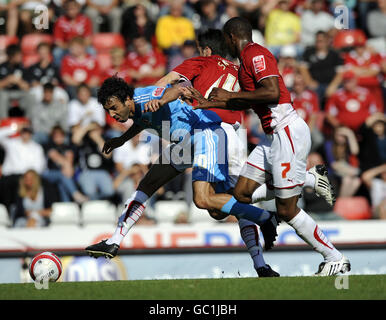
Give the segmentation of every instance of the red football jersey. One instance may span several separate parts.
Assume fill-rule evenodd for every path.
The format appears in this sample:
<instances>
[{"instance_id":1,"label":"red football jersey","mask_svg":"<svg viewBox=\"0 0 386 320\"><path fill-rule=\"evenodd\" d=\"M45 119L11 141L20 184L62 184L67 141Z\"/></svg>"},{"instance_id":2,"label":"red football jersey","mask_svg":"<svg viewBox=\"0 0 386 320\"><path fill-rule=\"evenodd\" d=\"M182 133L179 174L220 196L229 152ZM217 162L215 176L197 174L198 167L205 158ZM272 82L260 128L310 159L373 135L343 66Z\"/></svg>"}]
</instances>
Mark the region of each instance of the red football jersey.
<instances>
[{"instance_id":1,"label":"red football jersey","mask_svg":"<svg viewBox=\"0 0 386 320\"><path fill-rule=\"evenodd\" d=\"M99 76L99 69L97 61L94 56L88 54L85 59L78 59L70 55L66 55L62 60L61 73L62 76L66 74L70 75L73 78L78 81L87 83L94 76Z\"/></svg>"},{"instance_id":2,"label":"red football jersey","mask_svg":"<svg viewBox=\"0 0 386 320\"><path fill-rule=\"evenodd\" d=\"M186 60L181 64L172 70L176 72L184 78L191 81L192 84L206 99L214 87L222 88L228 91L239 91L240 89L238 82L238 66L227 60L217 55L213 55L209 57L195 57ZM242 121L242 111L237 111L214 108L207 110L212 110L218 114L224 122L232 124Z\"/></svg>"},{"instance_id":3,"label":"red football jersey","mask_svg":"<svg viewBox=\"0 0 386 320\"><path fill-rule=\"evenodd\" d=\"M269 50L258 44L251 42L245 46L241 53L241 65L239 71L239 82L243 91L254 91L260 87L259 82L265 78L270 77L278 77L280 92L279 104L262 104L251 106L261 120L263 129L266 134L270 134L276 129L285 127L293 119L298 116L292 106L290 94L284 83L283 79L278 70L276 59Z\"/></svg>"},{"instance_id":4,"label":"red football jersey","mask_svg":"<svg viewBox=\"0 0 386 320\"><path fill-rule=\"evenodd\" d=\"M381 68L380 63L381 65L381 56L378 54L373 54L367 51L360 57L355 51L350 51L345 57L344 61L344 65L350 67L348 66L362 67L371 68L379 70ZM363 86L381 86L378 78L375 74L375 76L358 77L358 85Z\"/></svg>"},{"instance_id":5,"label":"red football jersey","mask_svg":"<svg viewBox=\"0 0 386 320\"><path fill-rule=\"evenodd\" d=\"M312 114L316 114L320 111L318 99L317 94L309 90L305 90L300 94L296 94L295 92L291 92L291 95L294 109L297 111L298 115L304 119L307 123Z\"/></svg>"},{"instance_id":6,"label":"red football jersey","mask_svg":"<svg viewBox=\"0 0 386 320\"><path fill-rule=\"evenodd\" d=\"M154 69L161 66L166 66L166 59L164 55L160 52L155 50L151 50L147 55L141 56L134 52L129 53L127 59L128 67L137 71L142 72L146 72ZM160 77L145 77L136 82L136 86L146 86L153 85L157 81L158 81Z\"/></svg>"},{"instance_id":7,"label":"red football jersey","mask_svg":"<svg viewBox=\"0 0 386 320\"><path fill-rule=\"evenodd\" d=\"M368 90L364 88L358 88L353 92L349 92L341 88L331 96L327 102L326 109L326 113L336 117L341 124L346 126L355 131L363 124L369 115L377 111L377 109L373 98Z\"/></svg>"},{"instance_id":8,"label":"red football jersey","mask_svg":"<svg viewBox=\"0 0 386 320\"><path fill-rule=\"evenodd\" d=\"M59 17L55 23L53 35L55 40L61 40L67 43L69 41L73 38L77 36L86 37L92 35L92 23L90 19L84 15L80 14L73 20L75 21L70 20L67 16L63 16Z\"/></svg>"}]
</instances>

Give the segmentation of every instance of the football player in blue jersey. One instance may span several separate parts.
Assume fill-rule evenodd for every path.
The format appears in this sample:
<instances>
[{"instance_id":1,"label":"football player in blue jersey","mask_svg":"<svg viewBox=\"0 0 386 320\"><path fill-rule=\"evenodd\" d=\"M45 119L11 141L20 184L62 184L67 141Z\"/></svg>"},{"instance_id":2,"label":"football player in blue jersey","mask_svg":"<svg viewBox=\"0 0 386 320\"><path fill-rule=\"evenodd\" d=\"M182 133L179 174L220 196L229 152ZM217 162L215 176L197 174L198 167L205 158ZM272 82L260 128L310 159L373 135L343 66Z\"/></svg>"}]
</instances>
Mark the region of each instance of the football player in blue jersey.
<instances>
[{"instance_id":1,"label":"football player in blue jersey","mask_svg":"<svg viewBox=\"0 0 386 320\"><path fill-rule=\"evenodd\" d=\"M108 153L120 146L143 130L148 129L154 130L165 139L164 129L168 130L168 139L171 143L141 181L133 195L126 201L124 210L119 219L117 228L111 238L86 248L87 253L95 257L104 256L110 258L115 256L124 237L141 216L145 208L145 202L162 186L188 168L193 167L192 176L193 198L194 204L199 208L208 210L213 218L221 219L228 215L232 215L252 221L260 226L264 237L266 249L271 249L275 240L278 221L275 214L248 204L238 202L232 195L225 193L228 188L227 140L225 132L220 125L222 120L215 112L207 110L195 110L180 98L181 92L180 87L172 87L166 88L153 86L133 89L121 78L114 76L105 80L98 92L98 100L104 108L116 121L125 122L130 118L135 123L120 137L112 139L104 145L103 152Z\"/></svg>"}]
</instances>

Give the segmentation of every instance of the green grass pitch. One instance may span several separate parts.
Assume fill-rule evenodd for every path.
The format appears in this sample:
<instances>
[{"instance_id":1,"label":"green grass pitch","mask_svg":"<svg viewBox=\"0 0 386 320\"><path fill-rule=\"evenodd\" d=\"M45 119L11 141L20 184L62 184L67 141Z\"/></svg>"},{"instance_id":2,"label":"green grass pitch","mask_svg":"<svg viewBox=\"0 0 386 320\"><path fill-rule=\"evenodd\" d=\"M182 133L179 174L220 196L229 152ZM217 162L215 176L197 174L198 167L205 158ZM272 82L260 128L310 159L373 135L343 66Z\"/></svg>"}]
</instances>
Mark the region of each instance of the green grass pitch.
<instances>
[{"instance_id":1,"label":"green grass pitch","mask_svg":"<svg viewBox=\"0 0 386 320\"><path fill-rule=\"evenodd\" d=\"M348 277L348 289L339 290L335 288L336 277L292 277L270 278L240 278L206 279L123 281L99 282L65 282L49 283L49 289L36 289L33 283L25 284L0 284L0 299L85 299L121 299L144 300L247 300L274 299L382 299L386 299L386 275L353 275Z\"/></svg>"}]
</instances>

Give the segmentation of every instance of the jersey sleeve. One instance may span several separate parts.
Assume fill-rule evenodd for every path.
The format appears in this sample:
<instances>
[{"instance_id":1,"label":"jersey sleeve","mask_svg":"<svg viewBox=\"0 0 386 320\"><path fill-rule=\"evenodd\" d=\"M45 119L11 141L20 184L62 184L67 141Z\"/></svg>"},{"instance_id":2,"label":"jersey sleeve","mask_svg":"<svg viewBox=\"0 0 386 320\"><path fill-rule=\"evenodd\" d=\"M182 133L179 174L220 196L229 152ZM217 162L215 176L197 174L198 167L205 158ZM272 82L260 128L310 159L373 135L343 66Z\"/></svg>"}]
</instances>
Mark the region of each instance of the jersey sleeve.
<instances>
[{"instance_id":1,"label":"jersey sleeve","mask_svg":"<svg viewBox=\"0 0 386 320\"><path fill-rule=\"evenodd\" d=\"M200 74L204 66L204 60L199 57L195 58L193 58L185 60L185 61L173 69L173 71L179 74L184 78L187 80L191 80L195 77Z\"/></svg>"},{"instance_id":2,"label":"jersey sleeve","mask_svg":"<svg viewBox=\"0 0 386 320\"><path fill-rule=\"evenodd\" d=\"M278 77L280 76L275 57L267 50L260 50L255 48L251 48L247 53L245 62L246 66L257 82L259 82L265 78L273 76Z\"/></svg>"}]
</instances>

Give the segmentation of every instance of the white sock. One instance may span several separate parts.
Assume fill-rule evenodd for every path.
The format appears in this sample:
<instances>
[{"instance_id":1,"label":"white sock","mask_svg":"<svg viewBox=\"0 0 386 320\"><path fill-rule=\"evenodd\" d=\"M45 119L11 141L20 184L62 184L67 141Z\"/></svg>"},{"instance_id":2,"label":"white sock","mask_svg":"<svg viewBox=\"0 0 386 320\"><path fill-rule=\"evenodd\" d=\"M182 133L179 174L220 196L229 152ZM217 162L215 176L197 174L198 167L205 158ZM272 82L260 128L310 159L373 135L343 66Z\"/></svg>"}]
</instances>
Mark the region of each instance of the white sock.
<instances>
[{"instance_id":1,"label":"white sock","mask_svg":"<svg viewBox=\"0 0 386 320\"><path fill-rule=\"evenodd\" d=\"M342 255L333 245L325 235L319 228L315 221L303 210L301 209L299 213L291 220L286 222L293 227L298 235L316 251L323 255L325 262L332 261L337 261L341 259Z\"/></svg>"},{"instance_id":2,"label":"white sock","mask_svg":"<svg viewBox=\"0 0 386 320\"><path fill-rule=\"evenodd\" d=\"M275 198L275 193L273 189L270 189L268 188L266 183L264 183L256 189L253 193L251 197L252 199L252 203L254 203L262 201L266 201L271 200Z\"/></svg>"},{"instance_id":3,"label":"white sock","mask_svg":"<svg viewBox=\"0 0 386 320\"><path fill-rule=\"evenodd\" d=\"M266 266L263 256L263 249L259 241L259 235L257 227L254 223L244 219L240 219L239 222L240 233L243 240L254 263L254 267L255 269Z\"/></svg>"},{"instance_id":4,"label":"white sock","mask_svg":"<svg viewBox=\"0 0 386 320\"><path fill-rule=\"evenodd\" d=\"M316 178L315 177L311 172L310 174L307 170L306 175L306 177L305 182L303 187L309 187L313 189L315 189Z\"/></svg>"},{"instance_id":5,"label":"white sock","mask_svg":"<svg viewBox=\"0 0 386 320\"><path fill-rule=\"evenodd\" d=\"M145 203L149 197L141 191L136 191L125 203L125 207L121 215L118 220L118 224L116 229L114 233L111 238L106 241L107 244L111 244L116 243L114 244L120 245L120 244L128 232L131 228L139 219L142 215L145 209Z\"/></svg>"}]
</instances>

